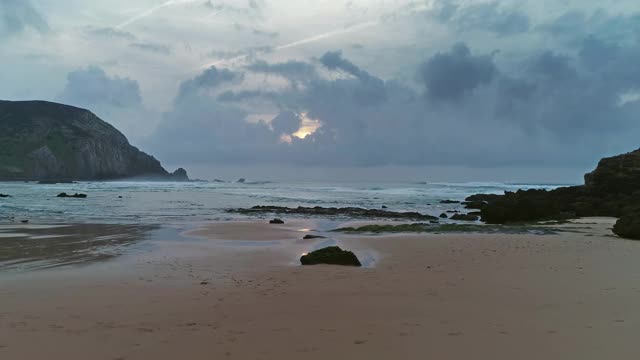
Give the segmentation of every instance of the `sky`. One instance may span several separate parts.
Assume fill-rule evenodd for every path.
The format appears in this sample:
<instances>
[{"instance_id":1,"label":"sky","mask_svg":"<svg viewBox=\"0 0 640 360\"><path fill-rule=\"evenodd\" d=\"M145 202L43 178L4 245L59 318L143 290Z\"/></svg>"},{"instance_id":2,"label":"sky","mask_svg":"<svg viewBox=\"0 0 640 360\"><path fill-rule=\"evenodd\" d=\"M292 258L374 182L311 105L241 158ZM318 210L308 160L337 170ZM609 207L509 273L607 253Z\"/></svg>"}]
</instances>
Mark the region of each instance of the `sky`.
<instances>
[{"instance_id":1,"label":"sky","mask_svg":"<svg viewBox=\"0 0 640 360\"><path fill-rule=\"evenodd\" d=\"M636 0L609 0L604 8L599 0L349 0L91 0L0 0L0 99L15 100L42 99L87 108L122 131L133 144L157 157L168 167L184 166L193 177L316 178L458 181L576 182L603 157L637 149L640 133L640 5Z\"/></svg>"}]
</instances>

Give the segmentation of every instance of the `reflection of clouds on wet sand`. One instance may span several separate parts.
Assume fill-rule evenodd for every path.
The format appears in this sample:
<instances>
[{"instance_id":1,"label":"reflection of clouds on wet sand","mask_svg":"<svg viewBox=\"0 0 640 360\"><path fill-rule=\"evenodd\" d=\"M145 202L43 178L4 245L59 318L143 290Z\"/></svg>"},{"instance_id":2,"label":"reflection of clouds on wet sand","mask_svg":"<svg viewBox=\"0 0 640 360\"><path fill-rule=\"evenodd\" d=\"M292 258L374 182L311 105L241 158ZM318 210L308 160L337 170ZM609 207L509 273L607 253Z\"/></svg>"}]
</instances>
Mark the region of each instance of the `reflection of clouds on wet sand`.
<instances>
[{"instance_id":1,"label":"reflection of clouds on wet sand","mask_svg":"<svg viewBox=\"0 0 640 360\"><path fill-rule=\"evenodd\" d=\"M83 224L66 226L56 225L10 225L0 226L0 270L25 270L46 268L85 263L113 258L123 253L125 247L149 238L151 231L158 227L151 226L110 225Z\"/></svg>"}]
</instances>

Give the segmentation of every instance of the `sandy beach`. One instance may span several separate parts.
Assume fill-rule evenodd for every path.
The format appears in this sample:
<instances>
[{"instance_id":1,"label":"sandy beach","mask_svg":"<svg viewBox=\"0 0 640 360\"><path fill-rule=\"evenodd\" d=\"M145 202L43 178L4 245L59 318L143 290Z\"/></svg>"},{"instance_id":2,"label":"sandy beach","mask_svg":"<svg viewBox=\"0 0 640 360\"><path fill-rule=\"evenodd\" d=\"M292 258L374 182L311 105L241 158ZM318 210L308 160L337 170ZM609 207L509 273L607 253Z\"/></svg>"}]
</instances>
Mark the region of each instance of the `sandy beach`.
<instances>
[{"instance_id":1,"label":"sandy beach","mask_svg":"<svg viewBox=\"0 0 640 360\"><path fill-rule=\"evenodd\" d=\"M466 234L331 235L331 239L301 240L313 226L313 221L288 221L284 226L252 222L207 224L183 234L181 242L166 238L155 239L150 251L138 251L101 262L44 271L30 271L0 275L0 359L39 359L328 359L636 359L640 351L636 333L640 326L640 265L640 243L609 236L614 219L588 218L564 226L569 231L551 235ZM300 254L328 242L336 244L369 260L364 268L296 265Z\"/></svg>"}]
</instances>

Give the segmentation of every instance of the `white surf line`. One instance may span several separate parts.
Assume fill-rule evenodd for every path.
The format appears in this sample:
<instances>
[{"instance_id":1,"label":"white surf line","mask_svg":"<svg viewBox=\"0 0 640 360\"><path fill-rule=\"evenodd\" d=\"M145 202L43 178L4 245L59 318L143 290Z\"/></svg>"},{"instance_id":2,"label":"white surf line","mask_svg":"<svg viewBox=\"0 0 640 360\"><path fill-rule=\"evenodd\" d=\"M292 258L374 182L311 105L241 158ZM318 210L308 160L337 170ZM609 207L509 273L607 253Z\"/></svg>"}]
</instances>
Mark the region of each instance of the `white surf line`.
<instances>
[{"instance_id":1,"label":"white surf line","mask_svg":"<svg viewBox=\"0 0 640 360\"><path fill-rule=\"evenodd\" d=\"M381 21L370 21L351 26L343 29L336 30L299 40L273 48L270 52L278 51L295 47L311 43L325 39L361 30L373 26L378 25ZM203 65L201 69L208 68L212 66L217 66L225 64L228 64L248 58L250 54L244 54L228 59L223 59ZM263 54L269 51L260 51L250 55L254 55L257 53Z\"/></svg>"},{"instance_id":2,"label":"white surf line","mask_svg":"<svg viewBox=\"0 0 640 360\"><path fill-rule=\"evenodd\" d=\"M201 0L170 0L158 5L153 7L135 16L116 26L116 29L120 29L140 20L151 15L160 9L174 5L180 5L203 1Z\"/></svg>"}]
</instances>

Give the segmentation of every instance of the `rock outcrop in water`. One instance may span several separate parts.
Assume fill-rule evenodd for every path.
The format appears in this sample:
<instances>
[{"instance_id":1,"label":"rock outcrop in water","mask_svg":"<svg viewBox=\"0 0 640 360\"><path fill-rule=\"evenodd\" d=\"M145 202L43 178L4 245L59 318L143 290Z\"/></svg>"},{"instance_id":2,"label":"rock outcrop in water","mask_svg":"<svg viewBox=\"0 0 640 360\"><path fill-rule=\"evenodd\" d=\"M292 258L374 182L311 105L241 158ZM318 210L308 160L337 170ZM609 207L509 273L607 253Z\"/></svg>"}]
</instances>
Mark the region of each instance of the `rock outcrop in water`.
<instances>
[{"instance_id":1,"label":"rock outcrop in water","mask_svg":"<svg viewBox=\"0 0 640 360\"><path fill-rule=\"evenodd\" d=\"M396 212L377 209L368 209L353 207L338 208L312 207L302 207L292 208L276 206L256 206L246 209L231 209L227 212L246 214L266 214L270 213L277 214L290 214L316 216L345 216L353 218L380 218L401 219L424 220L437 220L437 217L416 212Z\"/></svg>"},{"instance_id":2,"label":"rock outcrop in water","mask_svg":"<svg viewBox=\"0 0 640 360\"><path fill-rule=\"evenodd\" d=\"M187 172L181 169L172 174L166 171L156 159L131 145L122 133L87 110L61 104L41 101L0 101L0 180L105 180L131 178L150 180L188 181Z\"/></svg>"},{"instance_id":3,"label":"rock outcrop in water","mask_svg":"<svg viewBox=\"0 0 640 360\"><path fill-rule=\"evenodd\" d=\"M585 185L558 188L554 190L519 190L515 192L507 192L503 195L475 195L467 198L467 207L481 210L482 221L495 224L572 218L590 216L606 216L617 217L640 212L640 149L632 152L608 158L602 159L594 171L585 175Z\"/></svg>"}]
</instances>

